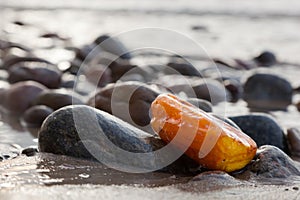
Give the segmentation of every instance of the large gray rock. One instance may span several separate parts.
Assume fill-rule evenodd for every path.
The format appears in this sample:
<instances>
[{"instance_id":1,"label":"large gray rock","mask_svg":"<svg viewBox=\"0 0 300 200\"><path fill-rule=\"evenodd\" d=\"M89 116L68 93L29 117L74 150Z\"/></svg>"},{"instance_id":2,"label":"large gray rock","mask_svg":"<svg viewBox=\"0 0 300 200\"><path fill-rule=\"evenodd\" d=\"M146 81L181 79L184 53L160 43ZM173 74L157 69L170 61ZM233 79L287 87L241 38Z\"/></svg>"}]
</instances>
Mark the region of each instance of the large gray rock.
<instances>
[{"instance_id":1,"label":"large gray rock","mask_svg":"<svg viewBox=\"0 0 300 200\"><path fill-rule=\"evenodd\" d=\"M274 119L268 115L264 114L251 114L247 115L244 115L240 116L230 117L231 120L240 127L241 130L249 136L257 143L258 147L266 144L273 145L277 147L286 152L288 152L287 144L285 136L280 126L276 123Z\"/></svg>"},{"instance_id":2,"label":"large gray rock","mask_svg":"<svg viewBox=\"0 0 300 200\"><path fill-rule=\"evenodd\" d=\"M248 107L259 110L285 110L289 104L290 105L292 101L292 97L293 89L290 83L286 80L278 76L270 74L257 73L249 77L244 85L244 92L243 99L248 103Z\"/></svg>"},{"instance_id":3,"label":"large gray rock","mask_svg":"<svg viewBox=\"0 0 300 200\"><path fill-rule=\"evenodd\" d=\"M45 152L89 159L95 159L106 164L112 165L123 170L124 168L141 170L146 169L155 169L157 170L162 168L169 171L189 171L190 167L197 167L195 163L185 156L181 156L177 161L173 160L171 165L167 166L161 166L161 163L169 159L176 150L174 149L165 154L158 156L152 152L165 146L165 144L159 139L150 135L142 130L138 129L123 121L105 112L86 106L81 106L68 106L58 110L50 115L44 122L39 133L39 148L41 152Z\"/></svg>"}]
</instances>

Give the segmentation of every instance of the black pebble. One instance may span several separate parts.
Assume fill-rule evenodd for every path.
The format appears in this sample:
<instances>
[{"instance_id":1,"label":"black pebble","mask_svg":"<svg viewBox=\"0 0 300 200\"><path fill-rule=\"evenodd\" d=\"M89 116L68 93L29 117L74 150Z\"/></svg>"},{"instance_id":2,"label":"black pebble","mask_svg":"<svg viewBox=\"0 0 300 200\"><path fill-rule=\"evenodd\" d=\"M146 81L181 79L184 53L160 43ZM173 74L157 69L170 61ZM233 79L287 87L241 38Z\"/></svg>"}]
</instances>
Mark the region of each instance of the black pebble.
<instances>
[{"instance_id":1,"label":"black pebble","mask_svg":"<svg viewBox=\"0 0 300 200\"><path fill-rule=\"evenodd\" d=\"M298 187L294 187L291 189L295 190L299 190L299 188Z\"/></svg>"},{"instance_id":2,"label":"black pebble","mask_svg":"<svg viewBox=\"0 0 300 200\"><path fill-rule=\"evenodd\" d=\"M276 64L277 60L275 54L269 51L265 51L261 53L261 54L254 58L254 62L255 60L257 64L261 66L271 66L275 64Z\"/></svg>"},{"instance_id":3,"label":"black pebble","mask_svg":"<svg viewBox=\"0 0 300 200\"><path fill-rule=\"evenodd\" d=\"M38 149L34 147L29 147L24 149L23 149L21 153L22 154L24 154L29 157L30 156L34 156L38 151Z\"/></svg>"}]
</instances>

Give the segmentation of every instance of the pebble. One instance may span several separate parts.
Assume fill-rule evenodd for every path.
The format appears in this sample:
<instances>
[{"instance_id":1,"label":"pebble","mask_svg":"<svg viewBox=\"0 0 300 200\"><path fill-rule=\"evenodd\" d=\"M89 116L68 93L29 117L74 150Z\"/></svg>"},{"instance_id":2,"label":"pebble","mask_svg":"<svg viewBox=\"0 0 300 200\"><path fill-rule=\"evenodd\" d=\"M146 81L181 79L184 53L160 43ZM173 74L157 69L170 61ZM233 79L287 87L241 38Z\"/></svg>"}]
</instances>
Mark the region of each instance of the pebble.
<instances>
[{"instance_id":1,"label":"pebble","mask_svg":"<svg viewBox=\"0 0 300 200\"><path fill-rule=\"evenodd\" d=\"M190 98L197 98L206 100L212 103L212 105L215 105L221 102L228 101L231 99L230 93L227 90L220 82L212 79L202 79L198 77L192 77L180 75L167 75L160 77L154 82L160 85L164 86L174 93L176 94L185 93L186 96ZM169 81L171 80L177 80L175 81Z\"/></svg>"},{"instance_id":2,"label":"pebble","mask_svg":"<svg viewBox=\"0 0 300 200\"><path fill-rule=\"evenodd\" d=\"M36 82L30 81L24 81L26 82L22 82L16 83L11 85L11 87L5 90L2 94L1 100L2 104L9 112L14 113L22 113L27 110L31 106L33 101L39 94L47 89L46 87Z\"/></svg>"},{"instance_id":3,"label":"pebble","mask_svg":"<svg viewBox=\"0 0 300 200\"><path fill-rule=\"evenodd\" d=\"M257 154L254 160L250 165L250 170L255 173L258 177L263 178L286 178L292 176L300 176L300 172L295 163L292 159L281 150L278 148L274 146L269 145L266 145L262 146L258 149Z\"/></svg>"},{"instance_id":4,"label":"pebble","mask_svg":"<svg viewBox=\"0 0 300 200\"><path fill-rule=\"evenodd\" d=\"M290 149L290 153L293 155L298 156L300 156L300 133L299 129L295 128L289 128L287 131L287 138L289 145Z\"/></svg>"},{"instance_id":5,"label":"pebble","mask_svg":"<svg viewBox=\"0 0 300 200\"><path fill-rule=\"evenodd\" d=\"M112 81L113 82L115 82L119 80L123 75L131 70L138 67L135 65L129 64L128 62L121 59L118 59L118 60L111 62L108 66L111 71Z\"/></svg>"},{"instance_id":6,"label":"pebble","mask_svg":"<svg viewBox=\"0 0 300 200\"><path fill-rule=\"evenodd\" d=\"M105 66L98 65L87 69L84 73L88 81L98 86L99 87L103 87L109 83L112 82L111 71L110 69L105 67Z\"/></svg>"},{"instance_id":7,"label":"pebble","mask_svg":"<svg viewBox=\"0 0 300 200\"><path fill-rule=\"evenodd\" d=\"M263 52L259 55L253 59L257 64L257 65L262 66L268 67L276 64L277 62L277 60L275 54L269 51L265 51Z\"/></svg>"},{"instance_id":8,"label":"pebble","mask_svg":"<svg viewBox=\"0 0 300 200\"><path fill-rule=\"evenodd\" d=\"M18 62L18 63L10 67L8 80L10 83L14 83L24 81L32 80L40 83L51 89L57 88L60 86L61 80L61 72L55 67L46 63L42 62Z\"/></svg>"},{"instance_id":9,"label":"pebble","mask_svg":"<svg viewBox=\"0 0 300 200\"><path fill-rule=\"evenodd\" d=\"M221 190L227 187L232 187L241 185L245 184L245 183L239 180L224 172L220 171L205 171L207 172L202 172L199 174L193 177L188 183L180 185L175 186L184 191L191 192L211 192L214 190Z\"/></svg>"},{"instance_id":10,"label":"pebble","mask_svg":"<svg viewBox=\"0 0 300 200\"><path fill-rule=\"evenodd\" d=\"M211 102L213 106L221 102L228 101L231 99L231 95L230 94L227 90L220 82L214 80L208 79L204 79L206 80L201 80L197 82L194 83L192 87L196 94L198 99L204 99Z\"/></svg>"},{"instance_id":11,"label":"pebble","mask_svg":"<svg viewBox=\"0 0 300 200\"><path fill-rule=\"evenodd\" d=\"M29 127L40 127L45 119L53 112L53 109L49 107L43 105L39 105L37 106L33 106L26 110L22 117L23 121L24 121L26 126Z\"/></svg>"},{"instance_id":12,"label":"pebble","mask_svg":"<svg viewBox=\"0 0 300 200\"><path fill-rule=\"evenodd\" d=\"M202 76L198 70L191 64L181 60L177 60L176 62L170 62L168 63L166 68L164 69L164 73L167 74L179 74L187 76L191 76L202 77Z\"/></svg>"},{"instance_id":13,"label":"pebble","mask_svg":"<svg viewBox=\"0 0 300 200\"><path fill-rule=\"evenodd\" d=\"M35 154L39 152L38 151L37 147L28 147L24 149L21 151L21 154L24 154L29 157L32 156L37 155Z\"/></svg>"},{"instance_id":14,"label":"pebble","mask_svg":"<svg viewBox=\"0 0 300 200\"><path fill-rule=\"evenodd\" d=\"M244 115L232 117L229 117L243 132L249 136L257 143L258 147L266 144L275 146L286 152L288 152L287 142L284 134L281 128L272 117L266 114L250 114L248 115Z\"/></svg>"},{"instance_id":15,"label":"pebble","mask_svg":"<svg viewBox=\"0 0 300 200\"><path fill-rule=\"evenodd\" d=\"M39 62L49 64L53 64L48 61L44 59L36 57L29 57L31 56L23 57L14 56L10 58L7 58L4 62L2 66L3 69L9 70L9 68L17 64L17 63L28 62Z\"/></svg>"},{"instance_id":16,"label":"pebble","mask_svg":"<svg viewBox=\"0 0 300 200\"><path fill-rule=\"evenodd\" d=\"M71 91L62 89L58 89L60 90L51 90L45 91L39 94L35 99L32 104L35 105L44 105L54 110L56 110L65 106L70 105L76 105L83 104L85 103L81 100L81 96Z\"/></svg>"},{"instance_id":17,"label":"pebble","mask_svg":"<svg viewBox=\"0 0 300 200\"><path fill-rule=\"evenodd\" d=\"M87 102L87 105L94 107L112 114L135 126L145 126L149 124L150 120L149 112L150 106L152 102L158 95L160 91L148 85L138 82L131 81L133 82L127 82L114 84L110 84L105 87L100 89L95 95L91 96Z\"/></svg>"},{"instance_id":18,"label":"pebble","mask_svg":"<svg viewBox=\"0 0 300 200\"><path fill-rule=\"evenodd\" d=\"M286 80L276 75L260 73L258 73L249 77L244 85L244 92L243 99L248 103L248 107L259 110L286 110L287 106L291 104L292 100L293 89L290 83Z\"/></svg>"},{"instance_id":19,"label":"pebble","mask_svg":"<svg viewBox=\"0 0 300 200\"><path fill-rule=\"evenodd\" d=\"M202 99L194 98L188 98L187 101L197 107L201 109L206 112L212 112L213 110L212 106L210 102Z\"/></svg>"},{"instance_id":20,"label":"pebble","mask_svg":"<svg viewBox=\"0 0 300 200\"><path fill-rule=\"evenodd\" d=\"M126 166L140 168L156 167L156 161L164 160L170 155L164 155L167 157L153 157L149 160L147 157L133 156L134 157L124 159L124 155L120 154L111 148L113 144L126 151L137 153L143 153L150 152L162 148L165 144L158 138L154 137L143 131L134 127L127 123L103 111L82 105L78 105L74 106L68 106L60 109L51 114L44 122L39 133L39 148L40 152L45 152L82 158L91 159L95 159L94 155L96 155L99 162L100 161L111 162ZM182 172L184 169L188 169L192 166L194 167L195 163L183 155L182 157L169 166L168 166L162 170L178 170ZM107 141L108 138L110 142Z\"/></svg>"},{"instance_id":21,"label":"pebble","mask_svg":"<svg viewBox=\"0 0 300 200\"><path fill-rule=\"evenodd\" d=\"M111 37L108 35L101 35L95 39L93 43L97 45L100 45L100 47L103 51L108 52L115 55L119 56L123 59L130 59L131 57L131 55L128 50L122 42L115 37Z\"/></svg>"},{"instance_id":22,"label":"pebble","mask_svg":"<svg viewBox=\"0 0 300 200\"><path fill-rule=\"evenodd\" d=\"M223 83L226 89L230 92L231 96L231 97L230 101L232 102L236 102L242 97L243 91L243 87L240 82L234 79L228 79L223 82Z\"/></svg>"}]
</instances>

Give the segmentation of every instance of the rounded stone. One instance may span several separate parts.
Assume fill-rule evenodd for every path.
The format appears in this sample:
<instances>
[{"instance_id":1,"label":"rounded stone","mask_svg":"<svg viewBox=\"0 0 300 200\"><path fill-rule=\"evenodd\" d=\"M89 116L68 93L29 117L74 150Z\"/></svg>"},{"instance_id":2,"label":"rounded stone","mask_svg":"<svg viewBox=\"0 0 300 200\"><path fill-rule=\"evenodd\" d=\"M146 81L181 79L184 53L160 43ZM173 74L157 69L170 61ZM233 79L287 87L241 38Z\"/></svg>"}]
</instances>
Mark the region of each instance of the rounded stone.
<instances>
[{"instance_id":1,"label":"rounded stone","mask_svg":"<svg viewBox=\"0 0 300 200\"><path fill-rule=\"evenodd\" d=\"M95 39L93 43L96 45L100 45L99 47L104 51L121 57L123 59L130 59L131 57L131 55L128 50L125 46L121 41L114 37L110 37L109 35L101 35Z\"/></svg>"},{"instance_id":2,"label":"rounded stone","mask_svg":"<svg viewBox=\"0 0 300 200\"><path fill-rule=\"evenodd\" d=\"M42 62L20 62L10 67L8 80L10 83L14 83L24 81L32 80L40 83L51 89L60 87L61 77L61 72L55 67L46 63Z\"/></svg>"},{"instance_id":3,"label":"rounded stone","mask_svg":"<svg viewBox=\"0 0 300 200\"><path fill-rule=\"evenodd\" d=\"M51 108L51 109L56 110L65 106L70 105L78 105L83 104L85 103L81 100L81 96L71 91L62 89L58 89L60 90L51 90L45 91L39 94L35 99L32 104L35 105L44 105Z\"/></svg>"},{"instance_id":4,"label":"rounded stone","mask_svg":"<svg viewBox=\"0 0 300 200\"><path fill-rule=\"evenodd\" d=\"M112 82L116 82L116 81L120 80L121 77L126 73L138 67L129 63L128 62L121 59L119 59L112 62L108 65L108 67L111 71Z\"/></svg>"},{"instance_id":5,"label":"rounded stone","mask_svg":"<svg viewBox=\"0 0 300 200\"><path fill-rule=\"evenodd\" d=\"M286 152L288 152L287 143L285 136L281 128L272 117L266 114L251 114L249 115L240 115L242 116L229 117L243 132L249 136L255 141L258 146L258 147L264 145L272 145L277 147Z\"/></svg>"},{"instance_id":6,"label":"rounded stone","mask_svg":"<svg viewBox=\"0 0 300 200\"><path fill-rule=\"evenodd\" d=\"M194 98L188 98L187 101L197 107L206 112L212 112L213 108L212 110L212 106L210 102L202 99Z\"/></svg>"},{"instance_id":7,"label":"rounded stone","mask_svg":"<svg viewBox=\"0 0 300 200\"><path fill-rule=\"evenodd\" d=\"M105 68L105 66L101 66L101 65L99 66L95 66L87 69L84 73L88 81L98 86L99 87L103 87L112 81L111 72L112 71L108 68Z\"/></svg>"},{"instance_id":8,"label":"rounded stone","mask_svg":"<svg viewBox=\"0 0 300 200\"><path fill-rule=\"evenodd\" d=\"M231 97L230 101L233 102L237 102L242 96L243 92L243 88L242 84L238 81L234 79L228 79L223 82L223 83L226 89L230 92L231 96Z\"/></svg>"},{"instance_id":9,"label":"rounded stone","mask_svg":"<svg viewBox=\"0 0 300 200\"><path fill-rule=\"evenodd\" d=\"M28 109L30 107L31 107L32 103L34 100L39 94L47 89L46 87L36 82L30 81L25 81L27 82L22 82L16 83L11 85L11 87L3 92L3 95L2 104L9 112L14 113L22 113Z\"/></svg>"},{"instance_id":10,"label":"rounded stone","mask_svg":"<svg viewBox=\"0 0 300 200\"><path fill-rule=\"evenodd\" d=\"M204 99L211 102L214 105L224 101L229 101L231 98L230 94L227 90L220 82L213 80L209 79L205 79L198 82L196 82L193 84L193 88L197 96L197 98Z\"/></svg>"},{"instance_id":11,"label":"rounded stone","mask_svg":"<svg viewBox=\"0 0 300 200\"><path fill-rule=\"evenodd\" d=\"M115 162L121 164L137 167L155 167L157 161L165 160L168 155L163 155L160 157L153 156L149 161L149 157L133 156L132 161L126 158L122 155L116 153L112 147L134 153L149 153L163 147L166 144L158 138L151 135L141 130L134 127L118 118L113 116L106 112L82 105L75 106L68 106L60 109L51 114L44 122L40 130L38 139L39 143L39 151L44 152L96 160L100 161L104 160L108 162ZM162 170L177 170L182 171L192 166L195 167L195 162L190 160L186 160L186 156L182 155L178 160L173 162L174 163L166 167ZM144 165L148 162L147 166Z\"/></svg>"},{"instance_id":12,"label":"rounded stone","mask_svg":"<svg viewBox=\"0 0 300 200\"><path fill-rule=\"evenodd\" d=\"M40 127L45 119L53 112L53 111L54 110L49 107L42 105L38 105L40 106L35 106L31 107L25 111L25 112L22 117L23 121L24 121L26 126L29 127Z\"/></svg>"},{"instance_id":13,"label":"rounded stone","mask_svg":"<svg viewBox=\"0 0 300 200\"><path fill-rule=\"evenodd\" d=\"M158 78L155 83L156 83L163 86L167 88L171 91L176 94L185 93L186 96L190 98L197 98L206 100L212 103L212 105L215 105L221 102L225 101L229 101L231 98L230 94L224 86L223 84L222 84L218 81L211 79L203 79L198 77L194 77L179 75L166 75ZM177 81L172 81L175 80Z\"/></svg>"},{"instance_id":14,"label":"rounded stone","mask_svg":"<svg viewBox=\"0 0 300 200\"><path fill-rule=\"evenodd\" d=\"M252 172L256 173L257 176L261 178L287 178L291 176L300 176L300 172L297 166L293 160L291 158L278 148L274 146L268 145L264 145L259 148L253 162L251 163L249 168Z\"/></svg>"},{"instance_id":15,"label":"rounded stone","mask_svg":"<svg viewBox=\"0 0 300 200\"><path fill-rule=\"evenodd\" d=\"M24 57L12 56L14 57L10 57L6 59L5 60L2 66L3 69L9 70L9 68L19 63L28 62L32 62L45 63L51 65L53 64L48 61L44 59L36 57L32 57L26 56L28 57Z\"/></svg>"},{"instance_id":16,"label":"rounded stone","mask_svg":"<svg viewBox=\"0 0 300 200\"><path fill-rule=\"evenodd\" d=\"M267 66L265 67L271 66L277 63L277 60L275 54L269 51L265 51L261 53L261 54L254 58L254 61L260 66Z\"/></svg>"},{"instance_id":17,"label":"rounded stone","mask_svg":"<svg viewBox=\"0 0 300 200\"><path fill-rule=\"evenodd\" d=\"M293 89L290 83L286 80L276 75L268 74L258 73L249 77L244 85L244 92L243 99L248 103L248 107L255 109L262 110L286 110L287 106L291 104L292 100Z\"/></svg>"},{"instance_id":18,"label":"rounded stone","mask_svg":"<svg viewBox=\"0 0 300 200\"><path fill-rule=\"evenodd\" d=\"M37 147L28 147L24 149L21 151L21 154L23 154L29 157L32 156L37 155L35 154L39 152L38 151Z\"/></svg>"},{"instance_id":19,"label":"rounded stone","mask_svg":"<svg viewBox=\"0 0 300 200\"><path fill-rule=\"evenodd\" d=\"M291 128L287 130L287 138L290 149L290 153L293 155L298 156L300 156L300 131L296 128Z\"/></svg>"},{"instance_id":20,"label":"rounded stone","mask_svg":"<svg viewBox=\"0 0 300 200\"><path fill-rule=\"evenodd\" d=\"M145 126L149 124L150 120L149 112L150 106L154 99L159 95L159 91L152 87L143 83L130 81L130 82L119 83L115 84L110 84L100 90L88 100L87 105L94 107L112 114L122 119L127 122L131 123L132 125Z\"/></svg>"},{"instance_id":21,"label":"rounded stone","mask_svg":"<svg viewBox=\"0 0 300 200\"><path fill-rule=\"evenodd\" d=\"M177 62L170 62L167 64L167 68L164 69L164 73L169 74L179 74L187 76L191 76L202 77L202 75L200 73L194 66L187 62L180 59L179 61L179 59L175 61Z\"/></svg>"}]
</instances>

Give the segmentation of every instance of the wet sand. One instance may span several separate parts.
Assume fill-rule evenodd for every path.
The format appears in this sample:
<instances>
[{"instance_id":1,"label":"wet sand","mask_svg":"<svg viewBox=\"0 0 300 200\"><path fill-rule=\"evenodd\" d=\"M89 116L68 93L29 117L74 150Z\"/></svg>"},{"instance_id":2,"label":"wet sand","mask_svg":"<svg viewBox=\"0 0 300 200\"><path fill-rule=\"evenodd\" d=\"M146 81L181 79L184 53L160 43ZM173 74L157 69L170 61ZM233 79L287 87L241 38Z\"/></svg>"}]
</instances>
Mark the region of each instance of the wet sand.
<instances>
[{"instance_id":1,"label":"wet sand","mask_svg":"<svg viewBox=\"0 0 300 200\"><path fill-rule=\"evenodd\" d=\"M145 174L128 174L109 169L102 165L94 162L62 156L58 156L50 154L43 154L32 157L23 156L0 163L0 191L1 199L78 199L82 198L87 199L91 199L95 198L112 200L117 199L151 199L205 199L209 198L214 199L273 199L277 198L282 199L297 199L300 197L299 182L291 180L284 183L280 179L272 183L267 182L250 182L237 179L219 180L208 179L197 181L190 181L192 177L187 177L156 172Z\"/></svg>"}]
</instances>

